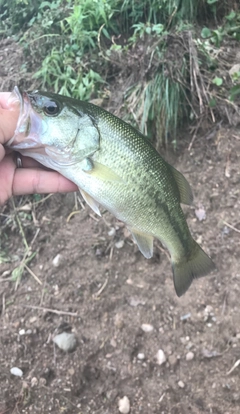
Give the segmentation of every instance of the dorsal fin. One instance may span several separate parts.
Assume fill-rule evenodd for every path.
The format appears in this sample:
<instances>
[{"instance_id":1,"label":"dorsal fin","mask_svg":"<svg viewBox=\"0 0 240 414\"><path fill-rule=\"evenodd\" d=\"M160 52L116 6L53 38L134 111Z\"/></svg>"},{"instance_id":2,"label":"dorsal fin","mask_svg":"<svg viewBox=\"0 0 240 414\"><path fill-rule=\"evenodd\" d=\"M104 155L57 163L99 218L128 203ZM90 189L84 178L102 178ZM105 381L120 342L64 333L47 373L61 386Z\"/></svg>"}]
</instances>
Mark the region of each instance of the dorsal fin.
<instances>
[{"instance_id":1,"label":"dorsal fin","mask_svg":"<svg viewBox=\"0 0 240 414\"><path fill-rule=\"evenodd\" d=\"M178 190L179 188L180 199L180 203L189 205L192 204L193 200L193 194L190 186L188 182L184 176L178 171L173 167L170 164L170 168L177 184Z\"/></svg>"}]
</instances>

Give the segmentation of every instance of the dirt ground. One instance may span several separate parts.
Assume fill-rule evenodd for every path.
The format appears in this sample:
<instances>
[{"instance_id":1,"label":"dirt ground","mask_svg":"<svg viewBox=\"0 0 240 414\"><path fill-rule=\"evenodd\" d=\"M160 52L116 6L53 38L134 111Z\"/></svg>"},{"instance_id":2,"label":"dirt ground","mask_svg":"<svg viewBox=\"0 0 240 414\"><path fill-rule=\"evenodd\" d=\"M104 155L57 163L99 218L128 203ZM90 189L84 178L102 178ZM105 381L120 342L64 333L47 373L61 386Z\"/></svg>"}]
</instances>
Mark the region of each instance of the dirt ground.
<instances>
[{"instance_id":1,"label":"dirt ground","mask_svg":"<svg viewBox=\"0 0 240 414\"><path fill-rule=\"evenodd\" d=\"M174 292L171 267L168 257L159 242L155 240L154 257L147 261L140 253L125 228L108 213L99 218L74 194L49 196L45 201L36 196L15 198L15 212L11 201L1 209L0 324L0 414L31 413L118 414L118 401L125 395L130 399L131 414L195 414L199 413L220 414L238 414L240 409L240 274L239 267L240 245L240 135L238 129L223 127L207 140L205 136L196 139L190 152L183 140L177 155L165 153L165 157L187 177L194 191L194 205L185 209L188 223L194 237L212 257L217 266L217 272L194 282L188 292L179 299ZM72 329L77 338L77 347L72 353L64 353L51 341L56 332ZM24 271L17 287L11 276L13 269L22 265ZM30 251L36 255L29 261L20 229L23 229ZM9 370L14 367L20 368L23 373L22 377L13 376ZM160 349L167 360L160 365L156 355ZM148 324L149 332L142 330L142 324Z\"/></svg>"}]
</instances>

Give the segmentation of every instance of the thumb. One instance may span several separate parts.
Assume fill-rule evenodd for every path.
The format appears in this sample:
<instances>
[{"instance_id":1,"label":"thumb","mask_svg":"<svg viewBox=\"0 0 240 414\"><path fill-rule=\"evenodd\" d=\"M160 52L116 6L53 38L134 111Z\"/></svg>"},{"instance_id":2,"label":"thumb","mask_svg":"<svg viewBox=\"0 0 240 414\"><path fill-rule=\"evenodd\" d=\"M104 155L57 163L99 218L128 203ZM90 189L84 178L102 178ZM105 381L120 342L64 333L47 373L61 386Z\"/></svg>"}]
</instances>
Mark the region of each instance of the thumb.
<instances>
[{"instance_id":1,"label":"thumb","mask_svg":"<svg viewBox=\"0 0 240 414\"><path fill-rule=\"evenodd\" d=\"M14 134L16 127L19 114L19 105L13 104L8 104L8 99L10 95L10 93L0 93L0 144L3 144L7 142ZM2 153L3 155L3 148L0 153L0 157Z\"/></svg>"},{"instance_id":2,"label":"thumb","mask_svg":"<svg viewBox=\"0 0 240 414\"><path fill-rule=\"evenodd\" d=\"M5 154L5 152L4 148L0 143L0 161L4 158Z\"/></svg>"}]
</instances>

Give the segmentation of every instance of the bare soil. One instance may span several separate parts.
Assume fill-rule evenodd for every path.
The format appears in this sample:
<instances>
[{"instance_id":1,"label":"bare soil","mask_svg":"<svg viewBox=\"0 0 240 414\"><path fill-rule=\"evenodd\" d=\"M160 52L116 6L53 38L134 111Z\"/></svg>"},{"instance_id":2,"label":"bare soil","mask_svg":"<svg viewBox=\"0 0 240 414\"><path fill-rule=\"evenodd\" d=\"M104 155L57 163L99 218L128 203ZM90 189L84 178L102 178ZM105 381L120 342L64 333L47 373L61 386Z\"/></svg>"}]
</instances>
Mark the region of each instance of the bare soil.
<instances>
[{"instance_id":1,"label":"bare soil","mask_svg":"<svg viewBox=\"0 0 240 414\"><path fill-rule=\"evenodd\" d=\"M106 212L100 220L74 194L49 196L45 201L34 197L15 198L16 214L11 203L1 209L1 253L9 258L0 267L0 414L31 413L118 414L118 400L124 396L129 397L132 414L183 414L187 413L236 414L240 412L240 273L239 268L240 246L240 135L238 129L223 127L208 139L204 136L196 139L190 152L183 136L177 155L164 153L165 157L189 179L195 195L194 206L185 209L188 222L194 237L212 257L217 266L217 272L196 281L182 298L177 298L173 287L171 267L167 254L159 243L155 242L154 257L148 261L141 255L124 226ZM79 339L76 349L70 353L62 352L51 340L57 331L71 329ZM36 255L27 265L32 274L26 268L17 287L10 274L21 262L26 251L16 215L20 221L28 244ZM156 354L159 349L163 350L167 360L161 365L157 363ZM21 378L10 374L11 367L18 367L24 372ZM153 328L151 332L143 332L141 324L150 324ZM55 267L52 260L60 253L59 267Z\"/></svg>"}]
</instances>

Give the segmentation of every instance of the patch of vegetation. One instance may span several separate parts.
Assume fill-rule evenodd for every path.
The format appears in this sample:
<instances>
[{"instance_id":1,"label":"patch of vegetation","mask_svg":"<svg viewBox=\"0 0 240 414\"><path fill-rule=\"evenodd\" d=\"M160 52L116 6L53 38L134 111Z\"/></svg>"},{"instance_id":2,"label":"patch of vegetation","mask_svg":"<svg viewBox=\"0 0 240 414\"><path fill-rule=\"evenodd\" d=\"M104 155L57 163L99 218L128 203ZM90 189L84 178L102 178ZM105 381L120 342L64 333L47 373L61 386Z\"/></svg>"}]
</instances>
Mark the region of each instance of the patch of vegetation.
<instances>
[{"instance_id":1,"label":"patch of vegetation","mask_svg":"<svg viewBox=\"0 0 240 414\"><path fill-rule=\"evenodd\" d=\"M239 78L238 71L232 75L226 75L229 71L229 57L223 56L222 49L225 44L231 42L240 42L240 13L234 1L214 0L123 0L56 0L52 1L16 0L7 3L0 0L0 32L14 36L25 48L29 71L35 72L34 77L42 88L84 100L111 96L111 89L116 90L116 85L125 84L126 88L121 87L123 101L120 110L121 116L133 123L145 133L157 138L158 143L177 142L177 131L183 122L195 120L199 123L201 119L209 117L214 121L222 107L227 105L228 119L231 111L237 111L236 101L239 95Z\"/></svg>"}]
</instances>

